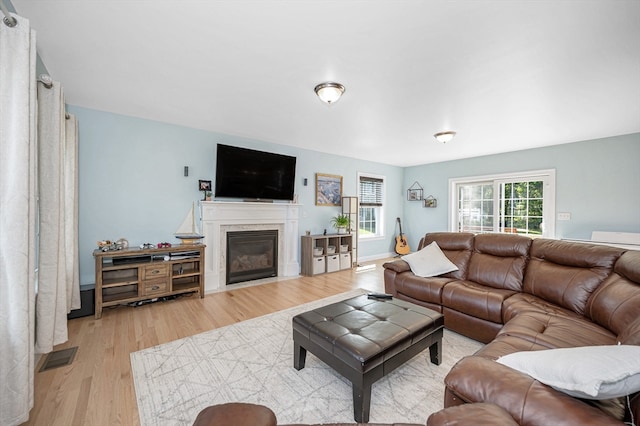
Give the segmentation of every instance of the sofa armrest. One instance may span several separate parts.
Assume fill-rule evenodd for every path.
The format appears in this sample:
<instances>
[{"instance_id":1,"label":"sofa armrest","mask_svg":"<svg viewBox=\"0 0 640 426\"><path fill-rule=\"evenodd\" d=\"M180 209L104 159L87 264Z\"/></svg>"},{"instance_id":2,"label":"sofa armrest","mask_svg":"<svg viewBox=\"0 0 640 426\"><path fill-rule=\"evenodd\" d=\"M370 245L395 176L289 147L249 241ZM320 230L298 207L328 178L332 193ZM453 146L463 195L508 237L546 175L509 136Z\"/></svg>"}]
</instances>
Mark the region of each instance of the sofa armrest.
<instances>
[{"instance_id":1,"label":"sofa armrest","mask_svg":"<svg viewBox=\"0 0 640 426\"><path fill-rule=\"evenodd\" d=\"M545 424L564 425L587 424L610 425L622 425L622 422L606 414L599 409L541 383L529 376L489 359L478 356L471 356L462 359L453 367L444 379L448 394L452 393L464 402L481 402L492 403L503 408L520 424ZM445 398L445 407L448 403Z\"/></svg>"},{"instance_id":2,"label":"sofa armrest","mask_svg":"<svg viewBox=\"0 0 640 426\"><path fill-rule=\"evenodd\" d=\"M383 266L385 269L389 269L394 271L398 273L406 272L411 270L410 266L406 261L399 259L396 260L384 263Z\"/></svg>"}]
</instances>

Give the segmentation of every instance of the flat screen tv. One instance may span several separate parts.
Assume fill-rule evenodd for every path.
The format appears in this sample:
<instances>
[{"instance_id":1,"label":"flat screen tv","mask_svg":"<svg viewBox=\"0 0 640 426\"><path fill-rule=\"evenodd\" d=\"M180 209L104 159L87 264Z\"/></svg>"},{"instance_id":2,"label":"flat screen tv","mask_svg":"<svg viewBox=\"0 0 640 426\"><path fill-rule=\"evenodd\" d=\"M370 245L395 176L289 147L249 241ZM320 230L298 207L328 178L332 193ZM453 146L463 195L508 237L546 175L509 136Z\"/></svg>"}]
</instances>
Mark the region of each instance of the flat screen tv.
<instances>
[{"instance_id":1,"label":"flat screen tv","mask_svg":"<svg viewBox=\"0 0 640 426\"><path fill-rule=\"evenodd\" d=\"M295 179L296 157L225 145L218 144L217 149L215 192L215 198L236 198L262 200L293 200Z\"/></svg>"}]
</instances>

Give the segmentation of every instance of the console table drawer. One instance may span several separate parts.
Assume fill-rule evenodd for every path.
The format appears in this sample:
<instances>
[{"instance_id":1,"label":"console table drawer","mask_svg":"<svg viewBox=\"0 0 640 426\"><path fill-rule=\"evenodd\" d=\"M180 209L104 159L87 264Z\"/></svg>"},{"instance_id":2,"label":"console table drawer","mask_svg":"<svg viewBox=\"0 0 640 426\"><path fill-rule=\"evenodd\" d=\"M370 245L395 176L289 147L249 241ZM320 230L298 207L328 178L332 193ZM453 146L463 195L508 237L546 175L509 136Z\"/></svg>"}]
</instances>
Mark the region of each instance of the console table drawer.
<instances>
[{"instance_id":1,"label":"console table drawer","mask_svg":"<svg viewBox=\"0 0 640 426\"><path fill-rule=\"evenodd\" d=\"M168 292L168 284L167 280L162 279L158 280L147 281L143 283L143 295L151 295L164 293Z\"/></svg>"},{"instance_id":2,"label":"console table drawer","mask_svg":"<svg viewBox=\"0 0 640 426\"><path fill-rule=\"evenodd\" d=\"M146 280L158 278L164 278L169 276L169 265L165 264L161 264L157 265L150 265L142 267L142 280Z\"/></svg>"}]
</instances>

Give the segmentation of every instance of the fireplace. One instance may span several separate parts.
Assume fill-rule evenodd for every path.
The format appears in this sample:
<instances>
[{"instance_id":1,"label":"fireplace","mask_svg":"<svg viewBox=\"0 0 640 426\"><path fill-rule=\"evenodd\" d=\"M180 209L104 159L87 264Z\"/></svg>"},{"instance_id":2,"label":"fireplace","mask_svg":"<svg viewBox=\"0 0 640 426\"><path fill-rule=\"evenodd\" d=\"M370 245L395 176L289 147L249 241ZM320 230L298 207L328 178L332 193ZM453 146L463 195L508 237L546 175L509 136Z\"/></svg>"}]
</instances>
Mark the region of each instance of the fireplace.
<instances>
[{"instance_id":1,"label":"fireplace","mask_svg":"<svg viewBox=\"0 0 640 426\"><path fill-rule=\"evenodd\" d=\"M202 222L202 232L205 237L203 242L206 246L205 255L205 293L225 290L234 286L226 286L227 268L227 232L247 231L278 230L277 251L277 277L272 278L297 276L300 272L299 258L299 242L298 219L299 205L286 203L235 202L213 201L200 201Z\"/></svg>"},{"instance_id":2,"label":"fireplace","mask_svg":"<svg viewBox=\"0 0 640 426\"><path fill-rule=\"evenodd\" d=\"M277 268L278 234L278 230L262 230L258 231L249 231L227 232L226 277L226 285L252 280L277 276L278 272Z\"/></svg>"}]
</instances>

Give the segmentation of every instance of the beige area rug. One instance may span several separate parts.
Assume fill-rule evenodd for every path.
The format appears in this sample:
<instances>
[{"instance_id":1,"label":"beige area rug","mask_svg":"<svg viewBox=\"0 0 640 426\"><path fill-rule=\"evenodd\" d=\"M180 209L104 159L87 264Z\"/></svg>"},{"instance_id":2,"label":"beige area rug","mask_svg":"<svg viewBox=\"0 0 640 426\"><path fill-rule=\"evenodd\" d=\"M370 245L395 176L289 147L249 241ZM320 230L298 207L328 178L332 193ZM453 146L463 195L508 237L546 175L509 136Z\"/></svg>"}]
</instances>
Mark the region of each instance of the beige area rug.
<instances>
[{"instance_id":1,"label":"beige area rug","mask_svg":"<svg viewBox=\"0 0 640 426\"><path fill-rule=\"evenodd\" d=\"M361 294L366 291L353 291L238 323L132 353L131 361L141 425L191 425L200 410L210 405L228 402L247 402L266 405L274 411L280 424L294 423L353 422L352 388L349 382L309 352L305 368L297 372L293 366L292 317L303 312ZM440 367L430 363L427 349L389 375L374 383L372 389L370 421L382 423L403 422L424 423L429 414L443 407L444 377L457 360L478 350L483 344L446 330L443 345L444 358Z\"/></svg>"}]
</instances>

